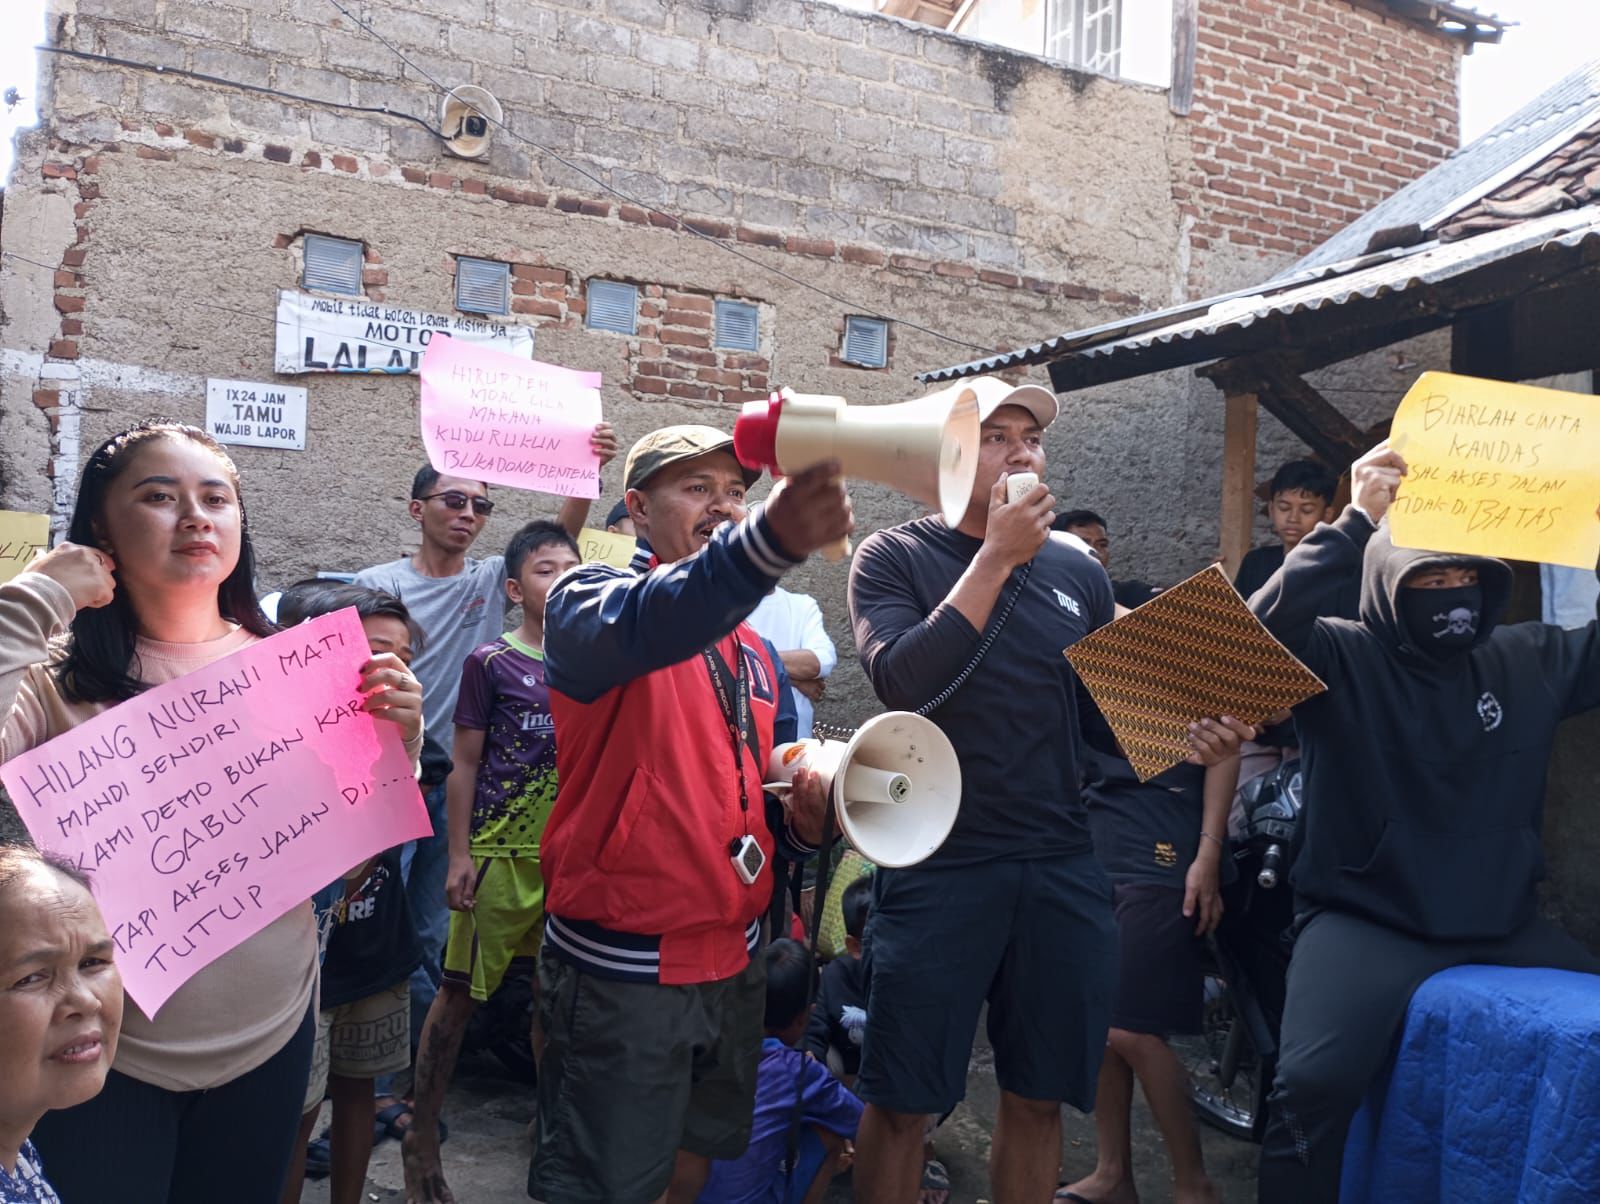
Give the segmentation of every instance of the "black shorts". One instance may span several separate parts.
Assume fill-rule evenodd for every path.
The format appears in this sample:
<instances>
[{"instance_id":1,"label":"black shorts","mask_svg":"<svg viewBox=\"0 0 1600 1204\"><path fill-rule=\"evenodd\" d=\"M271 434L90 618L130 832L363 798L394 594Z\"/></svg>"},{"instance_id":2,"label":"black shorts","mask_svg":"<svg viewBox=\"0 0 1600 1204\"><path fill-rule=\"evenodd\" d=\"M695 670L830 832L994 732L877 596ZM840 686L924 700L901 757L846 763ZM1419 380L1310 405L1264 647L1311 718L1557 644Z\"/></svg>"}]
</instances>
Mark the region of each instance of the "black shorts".
<instances>
[{"instance_id":1,"label":"black shorts","mask_svg":"<svg viewBox=\"0 0 1600 1204\"><path fill-rule=\"evenodd\" d=\"M678 1149L714 1159L736 1159L749 1145L765 1008L765 959L758 954L743 973L721 982L682 986L617 981L593 976L548 954L541 956L539 1016L546 1047L539 1067L536 1147L529 1175L529 1196L553 1204L648 1204L668 1189Z\"/></svg>"},{"instance_id":2,"label":"black shorts","mask_svg":"<svg viewBox=\"0 0 1600 1204\"><path fill-rule=\"evenodd\" d=\"M1116 938L1109 883L1092 853L1027 860L1004 860L957 868L878 870L863 945L870 994L858 1094L881 1108L907 1114L944 1114L963 1099L973 1039L984 1002L989 1005L987 1026L1000 1088L1024 1098L1065 1102L1089 1111L1105 1046L1116 978Z\"/></svg>"},{"instance_id":3,"label":"black shorts","mask_svg":"<svg viewBox=\"0 0 1600 1204\"><path fill-rule=\"evenodd\" d=\"M1159 883L1134 881L1114 885L1114 901L1120 951L1118 987L1111 1025L1124 1031L1162 1036L1200 1032L1203 1011L1204 941L1195 934L1196 917L1183 915L1184 888Z\"/></svg>"}]
</instances>

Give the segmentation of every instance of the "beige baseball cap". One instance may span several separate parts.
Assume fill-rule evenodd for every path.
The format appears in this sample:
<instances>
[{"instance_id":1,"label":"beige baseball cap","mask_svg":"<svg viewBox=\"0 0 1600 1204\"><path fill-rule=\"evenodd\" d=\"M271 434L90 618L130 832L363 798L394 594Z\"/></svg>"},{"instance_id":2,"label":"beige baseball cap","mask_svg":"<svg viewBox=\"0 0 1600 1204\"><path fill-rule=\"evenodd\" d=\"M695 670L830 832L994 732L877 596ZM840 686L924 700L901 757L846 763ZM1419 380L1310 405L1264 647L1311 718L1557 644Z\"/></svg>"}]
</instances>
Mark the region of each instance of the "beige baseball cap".
<instances>
[{"instance_id":1,"label":"beige baseball cap","mask_svg":"<svg viewBox=\"0 0 1600 1204\"><path fill-rule=\"evenodd\" d=\"M625 464L624 489L641 489L653 475L665 466L714 452L724 451L734 455L734 441L732 435L707 426L697 425L679 425L659 429L640 438L629 451ZM740 465L747 487L753 486L761 475L761 470Z\"/></svg>"},{"instance_id":2,"label":"beige baseball cap","mask_svg":"<svg viewBox=\"0 0 1600 1204\"><path fill-rule=\"evenodd\" d=\"M1059 407L1055 394L1039 385L1013 385L994 376L978 376L959 382L972 389L977 397L979 422L987 419L995 410L1004 405L1018 405L1032 413L1041 428L1046 428L1058 417Z\"/></svg>"}]
</instances>

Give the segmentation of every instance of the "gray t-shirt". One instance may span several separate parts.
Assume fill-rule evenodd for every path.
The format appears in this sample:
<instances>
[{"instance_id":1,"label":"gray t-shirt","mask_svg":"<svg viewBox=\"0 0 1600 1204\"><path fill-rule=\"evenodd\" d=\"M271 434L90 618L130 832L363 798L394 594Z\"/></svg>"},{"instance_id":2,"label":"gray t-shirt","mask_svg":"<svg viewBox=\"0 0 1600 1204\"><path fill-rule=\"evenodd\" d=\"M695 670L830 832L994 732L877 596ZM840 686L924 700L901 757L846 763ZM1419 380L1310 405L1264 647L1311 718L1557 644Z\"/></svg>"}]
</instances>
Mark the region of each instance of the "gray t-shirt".
<instances>
[{"instance_id":1,"label":"gray t-shirt","mask_svg":"<svg viewBox=\"0 0 1600 1204\"><path fill-rule=\"evenodd\" d=\"M473 649L498 638L508 629L504 556L496 555L479 560L468 559L462 572L446 579L423 576L404 558L366 569L356 575L355 584L387 592L402 600L424 633L424 642L411 667L424 689L423 707L426 732L448 752L452 742L452 725L464 662Z\"/></svg>"}]
</instances>

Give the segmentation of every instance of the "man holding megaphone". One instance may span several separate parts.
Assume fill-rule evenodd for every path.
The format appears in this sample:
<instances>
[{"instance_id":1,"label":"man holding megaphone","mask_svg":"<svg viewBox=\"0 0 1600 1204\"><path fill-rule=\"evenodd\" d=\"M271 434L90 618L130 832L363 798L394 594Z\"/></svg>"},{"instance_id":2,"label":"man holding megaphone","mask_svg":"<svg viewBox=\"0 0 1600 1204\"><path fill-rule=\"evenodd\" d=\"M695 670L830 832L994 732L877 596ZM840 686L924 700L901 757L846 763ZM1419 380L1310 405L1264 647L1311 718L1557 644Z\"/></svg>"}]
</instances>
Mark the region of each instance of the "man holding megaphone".
<instances>
[{"instance_id":1,"label":"man holding megaphone","mask_svg":"<svg viewBox=\"0 0 1600 1204\"><path fill-rule=\"evenodd\" d=\"M704 1184L711 1158L737 1159L750 1138L765 1005L759 921L773 894L771 859L781 841L791 861L811 855L823 836L825 800L814 774L798 776L784 809L765 805L762 784L780 700L778 667L745 618L787 571L852 529L851 511L835 461L826 461L777 485L761 513L746 515L745 492L759 475L735 460L730 436L704 426L680 426L647 434L628 454L625 496L640 546L629 570L592 562L567 573L552 586L545 611L545 662L557 732L560 791L540 847L548 916L539 975L541 1028L547 1041L540 1067L537 1139L528 1194L553 1204L691 1202Z\"/></svg>"},{"instance_id":2,"label":"man holding megaphone","mask_svg":"<svg viewBox=\"0 0 1600 1204\"><path fill-rule=\"evenodd\" d=\"M961 382L975 397L979 427L976 476L958 522L936 514L876 533L863 542L851 568L849 602L860 659L880 699L891 708L925 711L953 744L959 763L961 808L943 847L918 865L878 869L865 939L869 995L859 1091L868 1104L858 1137L854 1192L861 1204L906 1204L918 1196L925 1116L945 1114L963 1098L975 1027L985 1001L1001 1099L990 1154L991 1187L995 1204L1033 1204L1050 1198L1060 1165L1060 1104L1091 1109L1114 997L1117 942L1109 882L1095 859L1078 781L1079 683L1061 651L1114 617L1113 589L1104 569L1080 540L1051 532L1053 498L1044 484L1043 433L1057 415L1056 398L1045 389L980 377ZM1197 763L1209 763L1237 749L1238 732L1207 722L1191 735Z\"/></svg>"},{"instance_id":3,"label":"man holding megaphone","mask_svg":"<svg viewBox=\"0 0 1600 1204\"><path fill-rule=\"evenodd\" d=\"M959 815L944 847L919 866L878 871L866 935L868 1018L858 1090L868 1104L858 1139L855 1192L862 1204L903 1204L916 1198L922 1165L924 1116L945 1114L963 1098L973 1036L985 1000L1001 1098L990 1158L992 1192L997 1204L1048 1201L1060 1166L1060 1103L1091 1109L1114 996L1116 944L1110 885L1095 859L1078 787L1076 679L1061 650L1114 618L1111 584L1102 566L1075 543L1050 538L1054 500L1044 483L1043 433L1057 415L1056 398L1045 389L983 377L963 382L976 392L980 432L977 474L959 524L934 515L874 533L856 551L849 582L849 602L860 659L884 705L912 711L940 696L966 671L971 676L930 714L958 751L963 789ZM1026 473L1036 481L1011 500L1007 477Z\"/></svg>"}]
</instances>

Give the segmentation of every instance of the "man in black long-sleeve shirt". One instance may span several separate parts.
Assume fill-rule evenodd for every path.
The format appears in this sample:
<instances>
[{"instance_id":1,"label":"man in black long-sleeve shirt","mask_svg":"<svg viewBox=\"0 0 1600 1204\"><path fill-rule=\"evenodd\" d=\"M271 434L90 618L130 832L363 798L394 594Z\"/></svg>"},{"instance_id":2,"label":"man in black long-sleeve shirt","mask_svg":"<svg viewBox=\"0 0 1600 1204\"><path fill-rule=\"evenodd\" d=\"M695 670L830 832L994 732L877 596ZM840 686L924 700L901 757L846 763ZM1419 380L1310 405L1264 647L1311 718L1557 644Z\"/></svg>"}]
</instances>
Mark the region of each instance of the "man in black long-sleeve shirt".
<instances>
[{"instance_id":1,"label":"man in black long-sleeve shirt","mask_svg":"<svg viewBox=\"0 0 1600 1204\"><path fill-rule=\"evenodd\" d=\"M969 662L984 632L1015 592L1016 603L973 676L930 716L954 743L962 769L963 800L954 829L941 850L917 868L878 871L865 937L869 992L867 1031L858 1090L868 1104L858 1140L855 1192L863 1204L897 1204L915 1197L922 1164L923 1117L946 1112L962 1099L973 1034L986 998L1001 1099L991 1154L991 1177L996 1204L1049 1199L1060 1164L1060 1102L1091 1108L1115 982L1115 935L1109 882L1095 861L1079 790L1077 680L1061 651L1114 616L1110 581L1099 563L1075 544L1049 537L1053 499L1044 484L1008 505L1004 477L1015 472L1044 473L1043 432L1058 408L1047 390L977 380L982 434L978 478L966 516L955 528L932 516L879 532L865 540L852 561L849 598L857 646L878 697L886 706L913 711L938 695Z\"/></svg>"},{"instance_id":2,"label":"man in black long-sleeve shirt","mask_svg":"<svg viewBox=\"0 0 1600 1204\"><path fill-rule=\"evenodd\" d=\"M1465 963L1554 967L1594 973L1600 961L1536 912L1536 883L1543 875L1540 829L1548 761L1558 722L1600 704L1600 621L1573 632L1538 623L1500 624L1511 590L1511 570L1502 560L1395 547L1383 519L1407 466L1385 443L1352 466L1353 503L1336 522L1319 526L1288 553L1281 568L1251 600L1257 616L1330 688L1297 709L1307 801L1301 847L1293 872L1298 934L1290 967L1271 1117L1261 1151L1260 1204L1332 1204L1339 1199L1342 1156L1348 1126L1370 1081L1380 1072L1416 987L1437 971ZM1339 594L1358 570L1362 573L1359 619L1337 618Z\"/></svg>"}]
</instances>

